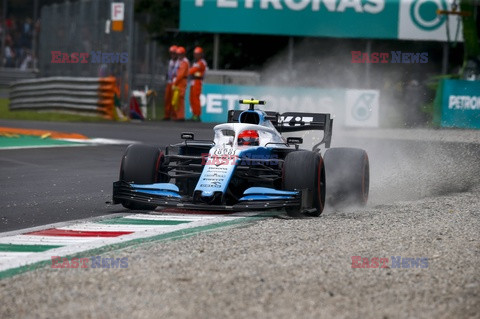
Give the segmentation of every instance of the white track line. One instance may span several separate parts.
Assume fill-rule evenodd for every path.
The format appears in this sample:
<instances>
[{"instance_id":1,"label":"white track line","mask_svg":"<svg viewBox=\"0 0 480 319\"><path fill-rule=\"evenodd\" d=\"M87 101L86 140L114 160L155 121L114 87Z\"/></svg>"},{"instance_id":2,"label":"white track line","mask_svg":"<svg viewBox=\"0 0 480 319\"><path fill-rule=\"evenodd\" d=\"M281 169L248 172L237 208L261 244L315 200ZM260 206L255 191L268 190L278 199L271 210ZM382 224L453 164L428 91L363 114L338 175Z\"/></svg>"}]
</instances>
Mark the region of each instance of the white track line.
<instances>
[{"instance_id":1,"label":"white track line","mask_svg":"<svg viewBox=\"0 0 480 319\"><path fill-rule=\"evenodd\" d=\"M11 150L22 149L45 148L49 148L72 147L82 147L86 146L107 145L127 145L137 143L136 141L122 140L102 138L92 138L87 140L79 139L53 139L55 140L71 142L76 144L61 144L39 145L12 146L6 147L1 147L0 145L0 150Z\"/></svg>"},{"instance_id":2,"label":"white track line","mask_svg":"<svg viewBox=\"0 0 480 319\"><path fill-rule=\"evenodd\" d=\"M173 215L171 214L165 213L161 215L157 214L153 215L143 214L138 214L126 216L123 218L128 219L136 219L155 220L159 220L161 221L166 220L191 221L204 220L210 218L214 218L217 216L205 215L197 215L181 214L177 214Z\"/></svg>"},{"instance_id":3,"label":"white track line","mask_svg":"<svg viewBox=\"0 0 480 319\"><path fill-rule=\"evenodd\" d=\"M173 225L142 225L108 224L87 223L83 224L67 226L58 229L67 230L90 231L121 231L142 232L154 229L160 229L168 231L172 231L180 228L185 224Z\"/></svg>"},{"instance_id":4,"label":"white track line","mask_svg":"<svg viewBox=\"0 0 480 319\"><path fill-rule=\"evenodd\" d=\"M24 257L32 254L36 254L33 252L0 252L0 257L2 260L2 262L4 258L15 258Z\"/></svg>"},{"instance_id":5,"label":"white track line","mask_svg":"<svg viewBox=\"0 0 480 319\"><path fill-rule=\"evenodd\" d=\"M76 147L91 146L88 144L59 144L55 145L38 145L22 146L2 147L0 145L0 150L9 150L24 149L43 148L51 148L70 147Z\"/></svg>"},{"instance_id":6,"label":"white track line","mask_svg":"<svg viewBox=\"0 0 480 319\"><path fill-rule=\"evenodd\" d=\"M68 139L56 139L59 140L77 143L91 144L100 145L125 145L137 143L140 143L136 141L124 140L117 139L99 138L91 138L87 140L81 139L70 139L66 138Z\"/></svg>"}]
</instances>

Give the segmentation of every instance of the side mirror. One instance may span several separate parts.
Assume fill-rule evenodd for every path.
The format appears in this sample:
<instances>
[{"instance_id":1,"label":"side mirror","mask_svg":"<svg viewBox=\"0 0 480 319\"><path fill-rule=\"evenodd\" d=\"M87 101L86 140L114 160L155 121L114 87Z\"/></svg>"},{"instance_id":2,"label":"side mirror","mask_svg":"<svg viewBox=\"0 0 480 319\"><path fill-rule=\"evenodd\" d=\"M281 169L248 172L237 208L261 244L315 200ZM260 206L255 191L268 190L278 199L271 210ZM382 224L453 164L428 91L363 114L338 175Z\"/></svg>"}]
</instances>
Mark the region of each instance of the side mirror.
<instances>
[{"instance_id":1,"label":"side mirror","mask_svg":"<svg viewBox=\"0 0 480 319\"><path fill-rule=\"evenodd\" d=\"M194 140L194 133L188 132L182 132L181 135L181 139L186 140Z\"/></svg>"}]
</instances>

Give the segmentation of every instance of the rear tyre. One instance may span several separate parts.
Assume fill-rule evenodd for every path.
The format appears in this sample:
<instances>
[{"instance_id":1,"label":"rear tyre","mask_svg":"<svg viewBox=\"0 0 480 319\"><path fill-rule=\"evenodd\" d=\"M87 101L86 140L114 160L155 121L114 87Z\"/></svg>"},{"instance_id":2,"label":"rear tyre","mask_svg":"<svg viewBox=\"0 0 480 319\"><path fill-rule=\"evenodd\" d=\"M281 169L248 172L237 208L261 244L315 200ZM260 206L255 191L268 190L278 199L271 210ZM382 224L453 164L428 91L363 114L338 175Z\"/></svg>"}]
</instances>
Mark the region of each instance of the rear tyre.
<instances>
[{"instance_id":1,"label":"rear tyre","mask_svg":"<svg viewBox=\"0 0 480 319\"><path fill-rule=\"evenodd\" d=\"M325 151L324 159L326 172L327 194L327 200L328 204L334 207L344 207L349 205L358 206L365 206L368 200L369 190L369 161L367 153L363 149L349 148L332 148Z\"/></svg>"},{"instance_id":2,"label":"rear tyre","mask_svg":"<svg viewBox=\"0 0 480 319\"><path fill-rule=\"evenodd\" d=\"M285 158L283 169L283 184L285 190L297 190L310 189L312 196L310 206L313 211L306 213L307 215L318 216L322 213L325 202L325 171L322 157L319 153L308 151L295 151L288 154ZM302 214L300 207L286 207L287 214L293 217L300 217Z\"/></svg>"},{"instance_id":3,"label":"rear tyre","mask_svg":"<svg viewBox=\"0 0 480 319\"><path fill-rule=\"evenodd\" d=\"M132 144L127 147L122 159L120 171L120 180L130 183L145 184L152 184L157 182L161 182L162 177L159 175L159 171L163 163L163 153L158 148L151 146L139 144ZM140 204L129 201L125 201L121 204L126 208L134 210L154 210L157 205Z\"/></svg>"}]
</instances>

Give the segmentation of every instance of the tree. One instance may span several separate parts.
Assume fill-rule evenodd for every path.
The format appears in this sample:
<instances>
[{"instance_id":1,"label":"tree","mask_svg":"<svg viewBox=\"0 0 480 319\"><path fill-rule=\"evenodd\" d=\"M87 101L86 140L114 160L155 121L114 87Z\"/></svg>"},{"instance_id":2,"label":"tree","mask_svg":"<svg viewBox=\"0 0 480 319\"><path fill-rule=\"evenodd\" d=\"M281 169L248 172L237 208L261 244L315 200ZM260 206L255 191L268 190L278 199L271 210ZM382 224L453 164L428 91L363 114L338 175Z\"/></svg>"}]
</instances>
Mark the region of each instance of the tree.
<instances>
[{"instance_id":1,"label":"tree","mask_svg":"<svg viewBox=\"0 0 480 319\"><path fill-rule=\"evenodd\" d=\"M462 78L471 78L472 76L478 80L480 69L480 47L478 41L477 27L474 12L474 3L470 0L462 0L460 3L460 7L462 15L464 46L464 58L462 70Z\"/></svg>"},{"instance_id":2,"label":"tree","mask_svg":"<svg viewBox=\"0 0 480 319\"><path fill-rule=\"evenodd\" d=\"M164 36L170 29L170 31L178 28L179 20L179 5L180 1L176 0L139 0L135 2L135 12L137 17L137 21L144 26L149 33L154 36Z\"/></svg>"}]
</instances>

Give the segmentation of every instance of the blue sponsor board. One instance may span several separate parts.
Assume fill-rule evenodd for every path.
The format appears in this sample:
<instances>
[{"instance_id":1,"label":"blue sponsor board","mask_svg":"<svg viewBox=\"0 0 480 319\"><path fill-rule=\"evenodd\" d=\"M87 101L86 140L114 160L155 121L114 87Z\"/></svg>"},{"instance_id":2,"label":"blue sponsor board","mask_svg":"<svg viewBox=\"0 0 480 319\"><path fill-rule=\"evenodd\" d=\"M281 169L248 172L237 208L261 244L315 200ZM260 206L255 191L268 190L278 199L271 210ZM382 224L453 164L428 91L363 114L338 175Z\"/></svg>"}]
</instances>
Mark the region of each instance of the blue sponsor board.
<instances>
[{"instance_id":1,"label":"blue sponsor board","mask_svg":"<svg viewBox=\"0 0 480 319\"><path fill-rule=\"evenodd\" d=\"M450 127L476 129L480 129L480 81L450 80L442 80L439 92L441 95L437 99L437 110L436 123L443 127Z\"/></svg>"}]
</instances>

